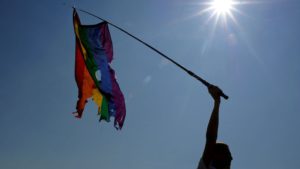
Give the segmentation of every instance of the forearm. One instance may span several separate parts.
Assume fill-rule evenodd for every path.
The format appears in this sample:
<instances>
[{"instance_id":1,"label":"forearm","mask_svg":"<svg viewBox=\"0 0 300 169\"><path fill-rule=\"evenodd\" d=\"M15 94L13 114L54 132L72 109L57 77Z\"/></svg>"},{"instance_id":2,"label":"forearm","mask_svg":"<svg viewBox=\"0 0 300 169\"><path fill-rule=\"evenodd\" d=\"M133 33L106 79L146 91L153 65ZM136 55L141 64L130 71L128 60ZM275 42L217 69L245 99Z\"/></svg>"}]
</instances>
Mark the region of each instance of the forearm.
<instances>
[{"instance_id":1,"label":"forearm","mask_svg":"<svg viewBox=\"0 0 300 169\"><path fill-rule=\"evenodd\" d=\"M219 112L220 102L219 100L215 100L213 110L208 124L206 136L206 139L210 141L216 142L217 138L218 131L219 119Z\"/></svg>"}]
</instances>

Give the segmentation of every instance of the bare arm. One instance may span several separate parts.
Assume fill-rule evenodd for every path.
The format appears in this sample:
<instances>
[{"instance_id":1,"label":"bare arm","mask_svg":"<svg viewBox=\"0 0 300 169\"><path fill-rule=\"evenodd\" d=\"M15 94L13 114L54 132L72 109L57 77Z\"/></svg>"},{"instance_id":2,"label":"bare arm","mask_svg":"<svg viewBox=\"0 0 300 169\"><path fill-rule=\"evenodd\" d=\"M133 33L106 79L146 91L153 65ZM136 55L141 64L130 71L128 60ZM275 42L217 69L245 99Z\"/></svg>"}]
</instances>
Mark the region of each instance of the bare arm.
<instances>
[{"instance_id":1,"label":"bare arm","mask_svg":"<svg viewBox=\"0 0 300 169\"><path fill-rule=\"evenodd\" d=\"M212 159L214 146L216 143L218 133L219 117L220 98L220 91L221 91L218 87L214 86L210 86L208 89L210 93L214 100L214 105L210 119L208 125L206 135L206 143L204 151L202 157L202 159L206 166L208 166L210 163Z\"/></svg>"}]
</instances>

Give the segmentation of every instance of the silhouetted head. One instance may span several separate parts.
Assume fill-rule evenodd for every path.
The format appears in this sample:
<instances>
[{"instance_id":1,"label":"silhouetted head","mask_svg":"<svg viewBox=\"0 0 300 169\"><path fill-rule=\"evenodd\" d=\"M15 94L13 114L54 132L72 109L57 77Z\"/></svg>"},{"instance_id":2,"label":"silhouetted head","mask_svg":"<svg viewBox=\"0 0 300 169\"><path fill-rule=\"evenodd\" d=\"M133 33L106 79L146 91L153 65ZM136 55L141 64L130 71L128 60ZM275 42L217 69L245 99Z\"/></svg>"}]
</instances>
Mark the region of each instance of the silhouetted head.
<instances>
[{"instance_id":1,"label":"silhouetted head","mask_svg":"<svg viewBox=\"0 0 300 169\"><path fill-rule=\"evenodd\" d=\"M223 143L216 143L214 149L214 153L212 161L212 165L217 169L230 169L231 162L233 158L232 157L231 153L227 144Z\"/></svg>"}]
</instances>

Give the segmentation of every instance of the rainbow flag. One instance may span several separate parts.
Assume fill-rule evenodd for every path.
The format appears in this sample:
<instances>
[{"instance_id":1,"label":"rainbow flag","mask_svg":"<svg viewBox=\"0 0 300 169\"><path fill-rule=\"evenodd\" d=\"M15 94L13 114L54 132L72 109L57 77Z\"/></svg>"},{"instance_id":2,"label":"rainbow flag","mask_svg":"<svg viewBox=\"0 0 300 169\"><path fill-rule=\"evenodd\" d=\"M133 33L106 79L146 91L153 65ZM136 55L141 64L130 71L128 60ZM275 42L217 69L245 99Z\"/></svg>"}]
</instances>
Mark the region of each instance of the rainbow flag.
<instances>
[{"instance_id":1,"label":"rainbow flag","mask_svg":"<svg viewBox=\"0 0 300 169\"><path fill-rule=\"evenodd\" d=\"M84 110L85 105L88 99L92 98L98 107L98 115L100 116L100 120L110 121L110 117L114 116L114 126L118 129L122 129L126 114L125 102L124 97L116 80L114 70L109 66L113 59L113 50L111 38L109 31L107 22L103 22L93 25L81 25L79 17L75 9L73 12L73 21L76 38L75 67L75 77L78 88L78 99L76 107L77 111L73 113L77 118L81 118Z\"/></svg>"}]
</instances>

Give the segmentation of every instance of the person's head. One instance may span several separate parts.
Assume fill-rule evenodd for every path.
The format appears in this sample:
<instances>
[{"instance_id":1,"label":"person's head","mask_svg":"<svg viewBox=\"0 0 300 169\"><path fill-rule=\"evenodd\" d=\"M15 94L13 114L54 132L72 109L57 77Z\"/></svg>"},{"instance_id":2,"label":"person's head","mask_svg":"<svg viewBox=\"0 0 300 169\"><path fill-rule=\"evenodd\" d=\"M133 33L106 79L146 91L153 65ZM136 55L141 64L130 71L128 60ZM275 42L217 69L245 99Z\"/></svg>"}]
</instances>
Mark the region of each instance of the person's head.
<instances>
[{"instance_id":1,"label":"person's head","mask_svg":"<svg viewBox=\"0 0 300 169\"><path fill-rule=\"evenodd\" d=\"M217 169L230 169L231 162L233 158L232 157L231 153L227 144L223 143L216 143L214 149L214 153L212 161L212 165Z\"/></svg>"}]
</instances>

